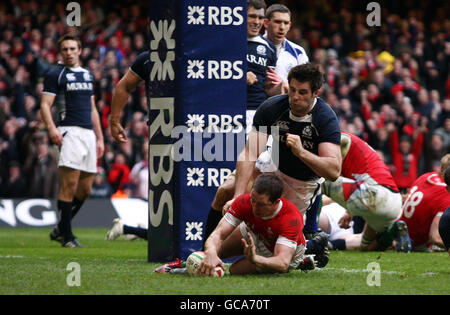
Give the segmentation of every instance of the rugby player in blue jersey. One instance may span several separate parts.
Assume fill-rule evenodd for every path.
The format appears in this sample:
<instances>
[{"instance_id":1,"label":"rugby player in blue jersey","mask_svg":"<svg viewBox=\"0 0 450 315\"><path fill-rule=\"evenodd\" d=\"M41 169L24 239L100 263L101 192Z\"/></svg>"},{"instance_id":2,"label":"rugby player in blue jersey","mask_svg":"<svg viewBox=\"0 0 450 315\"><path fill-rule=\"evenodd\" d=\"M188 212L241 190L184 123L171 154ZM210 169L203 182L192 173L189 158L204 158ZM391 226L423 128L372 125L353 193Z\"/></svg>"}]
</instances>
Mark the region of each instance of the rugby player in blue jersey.
<instances>
[{"instance_id":1,"label":"rugby player in blue jersey","mask_svg":"<svg viewBox=\"0 0 450 315\"><path fill-rule=\"evenodd\" d=\"M94 96L94 76L87 70L81 67L79 59L82 51L81 42L77 37L65 34L58 42L58 48L64 63L60 63L46 73L40 108L43 119L47 126L51 141L60 148L58 168L60 183L60 191L58 196L57 205L60 216L58 224L50 234L51 239L61 242L63 247L83 247L72 233L71 221L90 194L94 178L97 171L97 159L103 155L104 149L104 141L98 112L96 108ZM51 106L56 104L59 122L53 121Z\"/></svg>"}]
</instances>

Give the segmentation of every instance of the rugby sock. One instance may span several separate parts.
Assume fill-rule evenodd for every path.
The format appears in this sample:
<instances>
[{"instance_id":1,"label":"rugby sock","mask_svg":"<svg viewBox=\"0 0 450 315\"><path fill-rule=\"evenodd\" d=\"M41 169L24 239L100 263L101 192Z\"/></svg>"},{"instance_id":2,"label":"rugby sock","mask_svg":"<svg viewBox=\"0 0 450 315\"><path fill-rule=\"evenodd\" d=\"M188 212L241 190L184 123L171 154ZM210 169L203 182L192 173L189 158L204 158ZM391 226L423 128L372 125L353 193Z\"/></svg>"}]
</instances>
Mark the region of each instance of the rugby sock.
<instances>
[{"instance_id":1,"label":"rugby sock","mask_svg":"<svg viewBox=\"0 0 450 315\"><path fill-rule=\"evenodd\" d=\"M72 220L78 212L82 206L84 202L84 200L80 200L75 197L74 198L72 203L71 214Z\"/></svg>"},{"instance_id":2,"label":"rugby sock","mask_svg":"<svg viewBox=\"0 0 450 315\"><path fill-rule=\"evenodd\" d=\"M128 225L123 225L123 234L132 234L137 236L143 239L148 240L148 230L143 228L127 226Z\"/></svg>"},{"instance_id":3,"label":"rugby sock","mask_svg":"<svg viewBox=\"0 0 450 315\"><path fill-rule=\"evenodd\" d=\"M66 242L73 239L74 237L72 233L71 226L71 210L72 204L73 203L59 200L57 201L57 205L60 215L60 220L58 224L58 227L61 234L63 236L64 242Z\"/></svg>"},{"instance_id":4,"label":"rugby sock","mask_svg":"<svg viewBox=\"0 0 450 315\"><path fill-rule=\"evenodd\" d=\"M393 223L387 230L380 234L380 235L377 240L380 248L378 249L383 250L385 250L392 245L392 243L395 238L395 236L398 232L397 226Z\"/></svg>"},{"instance_id":5,"label":"rugby sock","mask_svg":"<svg viewBox=\"0 0 450 315\"><path fill-rule=\"evenodd\" d=\"M345 239L337 239L330 241L333 247L332 249L337 250L346 250L346 243Z\"/></svg>"},{"instance_id":6,"label":"rugby sock","mask_svg":"<svg viewBox=\"0 0 450 315\"><path fill-rule=\"evenodd\" d=\"M203 248L204 250L204 245L206 241L209 236L214 230L218 224L222 217L222 215L221 211L218 211L211 207L206 223L205 231L205 235L203 241Z\"/></svg>"},{"instance_id":7,"label":"rugby sock","mask_svg":"<svg viewBox=\"0 0 450 315\"><path fill-rule=\"evenodd\" d=\"M443 241L445 247L448 251L450 248L450 207L446 209L446 210L441 217L438 227L439 231L439 233Z\"/></svg>"},{"instance_id":8,"label":"rugby sock","mask_svg":"<svg viewBox=\"0 0 450 315\"><path fill-rule=\"evenodd\" d=\"M309 240L306 242L306 246L305 255L318 254L322 251L322 246L317 243L317 242L313 240Z\"/></svg>"},{"instance_id":9,"label":"rugby sock","mask_svg":"<svg viewBox=\"0 0 450 315\"><path fill-rule=\"evenodd\" d=\"M304 227L304 234L314 233L318 231L319 231L318 226L318 220L320 213L322 205L322 198L320 193L316 198L314 202L311 206L306 212L306 219Z\"/></svg>"}]
</instances>

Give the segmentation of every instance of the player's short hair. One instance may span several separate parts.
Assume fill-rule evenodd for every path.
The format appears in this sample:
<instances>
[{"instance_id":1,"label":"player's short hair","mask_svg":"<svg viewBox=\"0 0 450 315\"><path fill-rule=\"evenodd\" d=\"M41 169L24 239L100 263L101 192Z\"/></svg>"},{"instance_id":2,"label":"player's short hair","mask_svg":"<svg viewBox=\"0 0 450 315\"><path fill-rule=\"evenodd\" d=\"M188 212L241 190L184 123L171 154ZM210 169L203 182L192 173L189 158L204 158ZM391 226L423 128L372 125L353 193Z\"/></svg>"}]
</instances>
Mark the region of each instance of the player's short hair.
<instances>
[{"instance_id":1,"label":"player's short hair","mask_svg":"<svg viewBox=\"0 0 450 315\"><path fill-rule=\"evenodd\" d=\"M277 175L269 173L260 174L256 179L254 183L253 188L258 194L264 194L269 196L269 201L273 203L281 197L283 190L283 183L281 179Z\"/></svg>"},{"instance_id":2,"label":"player's short hair","mask_svg":"<svg viewBox=\"0 0 450 315\"><path fill-rule=\"evenodd\" d=\"M275 12L286 13L288 13L291 17L291 13L290 9L286 6L282 4L274 4L270 6L269 6L266 11L266 18L270 20Z\"/></svg>"},{"instance_id":3,"label":"player's short hair","mask_svg":"<svg viewBox=\"0 0 450 315\"><path fill-rule=\"evenodd\" d=\"M307 63L300 65L296 66L291 69L288 75L288 82L294 79L301 83L306 82L310 82L311 92L313 93L321 88L324 81L324 76L317 66L311 63Z\"/></svg>"},{"instance_id":4,"label":"player's short hair","mask_svg":"<svg viewBox=\"0 0 450 315\"><path fill-rule=\"evenodd\" d=\"M450 187L450 166L446 168L444 174L444 180L448 187L449 185Z\"/></svg>"},{"instance_id":5,"label":"player's short hair","mask_svg":"<svg viewBox=\"0 0 450 315\"><path fill-rule=\"evenodd\" d=\"M252 7L257 10L262 9L266 10L266 4L264 0L248 0L247 2L247 6L248 8Z\"/></svg>"},{"instance_id":6,"label":"player's short hair","mask_svg":"<svg viewBox=\"0 0 450 315\"><path fill-rule=\"evenodd\" d=\"M68 34L65 34L58 39L57 43L57 47L58 51L60 51L62 42L66 41L67 40L73 40L77 42L78 48L80 48L82 47L81 40L76 36Z\"/></svg>"},{"instance_id":7,"label":"player's short hair","mask_svg":"<svg viewBox=\"0 0 450 315\"><path fill-rule=\"evenodd\" d=\"M440 161L441 165L440 172L443 179L445 180L445 175L447 171L450 166L450 154L447 154L443 156ZM447 185L449 184L446 181Z\"/></svg>"}]
</instances>

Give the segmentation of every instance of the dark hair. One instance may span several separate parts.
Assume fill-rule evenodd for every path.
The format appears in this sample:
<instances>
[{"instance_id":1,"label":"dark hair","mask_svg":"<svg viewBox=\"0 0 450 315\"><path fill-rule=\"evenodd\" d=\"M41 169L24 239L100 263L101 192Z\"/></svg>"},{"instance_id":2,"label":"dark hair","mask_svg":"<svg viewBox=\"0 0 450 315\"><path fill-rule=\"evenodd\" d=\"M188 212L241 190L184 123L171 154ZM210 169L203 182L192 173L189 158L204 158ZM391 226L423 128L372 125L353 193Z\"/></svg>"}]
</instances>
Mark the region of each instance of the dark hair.
<instances>
[{"instance_id":1,"label":"dark hair","mask_svg":"<svg viewBox=\"0 0 450 315\"><path fill-rule=\"evenodd\" d=\"M291 12L288 7L282 4L274 4L270 6L269 6L266 11L266 18L270 20L275 12L287 13L291 16Z\"/></svg>"},{"instance_id":2,"label":"dark hair","mask_svg":"<svg viewBox=\"0 0 450 315\"><path fill-rule=\"evenodd\" d=\"M260 174L256 179L254 183L253 188L258 194L264 194L269 196L269 201L273 203L282 196L283 188L283 183L281 179L277 175L269 173Z\"/></svg>"},{"instance_id":3,"label":"dark hair","mask_svg":"<svg viewBox=\"0 0 450 315\"><path fill-rule=\"evenodd\" d=\"M252 7L257 10L262 9L266 10L266 4L264 0L248 0L247 2L247 6L248 8Z\"/></svg>"},{"instance_id":4,"label":"dark hair","mask_svg":"<svg viewBox=\"0 0 450 315\"><path fill-rule=\"evenodd\" d=\"M450 166L448 167L447 167L444 173L444 180L447 185L450 186Z\"/></svg>"},{"instance_id":5,"label":"dark hair","mask_svg":"<svg viewBox=\"0 0 450 315\"><path fill-rule=\"evenodd\" d=\"M59 38L57 42L57 47L58 51L60 51L62 42L68 40L73 40L77 42L79 48L81 48L82 47L81 42L81 40L76 36L68 34L66 34Z\"/></svg>"},{"instance_id":6,"label":"dark hair","mask_svg":"<svg viewBox=\"0 0 450 315\"><path fill-rule=\"evenodd\" d=\"M307 63L300 65L296 66L291 69L288 75L288 82L294 79L301 83L306 82L310 82L311 92L313 93L321 88L324 81L324 74L320 71L318 67L311 63Z\"/></svg>"}]
</instances>

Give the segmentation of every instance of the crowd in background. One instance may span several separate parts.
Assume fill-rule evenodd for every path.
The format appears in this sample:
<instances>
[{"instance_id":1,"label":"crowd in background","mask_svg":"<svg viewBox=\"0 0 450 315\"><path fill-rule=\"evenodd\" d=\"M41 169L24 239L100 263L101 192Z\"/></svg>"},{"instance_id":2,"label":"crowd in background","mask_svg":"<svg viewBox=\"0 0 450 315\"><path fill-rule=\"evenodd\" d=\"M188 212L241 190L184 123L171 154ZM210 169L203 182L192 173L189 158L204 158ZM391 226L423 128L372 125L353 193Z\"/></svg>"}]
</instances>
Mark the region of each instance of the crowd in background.
<instances>
[{"instance_id":1,"label":"crowd in background","mask_svg":"<svg viewBox=\"0 0 450 315\"><path fill-rule=\"evenodd\" d=\"M449 77L450 55L450 4L443 1L379 1L381 8L381 26L368 26L366 19L368 12L361 1L336 1L330 0L302 1L286 0L282 1L265 1L269 5L276 2L286 4L293 12L293 24L288 38L304 47L311 61L319 65L325 74L325 84L321 96L336 112L343 130L351 132L366 140L383 158L390 167L399 187L404 190L422 173L438 169L440 158L450 150L450 81ZM88 68L95 77L95 97L105 136L105 156L100 160L92 194L93 198L110 197L114 194L146 198L148 172L147 157L148 151L147 103L144 84L135 90L130 97L123 119L129 130L129 141L121 145L113 141L108 129L108 119L113 89L138 54L148 48L147 1L124 1L113 3L102 0L82 2L82 18L80 27L67 26L65 5L55 1L31 1L17 0L0 4L0 197L18 198L23 197L56 198L58 191L57 160L57 148L51 144L39 111L40 98L43 87L43 74L58 61L56 43L61 34L70 33L80 36L83 44L82 66Z\"/></svg>"}]
</instances>

